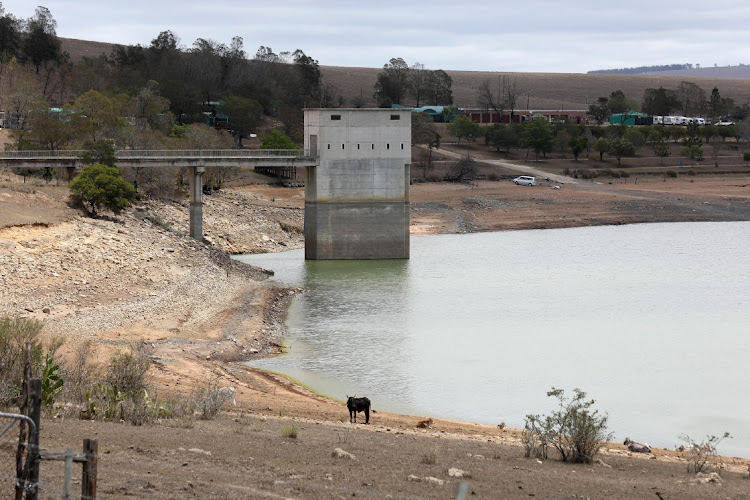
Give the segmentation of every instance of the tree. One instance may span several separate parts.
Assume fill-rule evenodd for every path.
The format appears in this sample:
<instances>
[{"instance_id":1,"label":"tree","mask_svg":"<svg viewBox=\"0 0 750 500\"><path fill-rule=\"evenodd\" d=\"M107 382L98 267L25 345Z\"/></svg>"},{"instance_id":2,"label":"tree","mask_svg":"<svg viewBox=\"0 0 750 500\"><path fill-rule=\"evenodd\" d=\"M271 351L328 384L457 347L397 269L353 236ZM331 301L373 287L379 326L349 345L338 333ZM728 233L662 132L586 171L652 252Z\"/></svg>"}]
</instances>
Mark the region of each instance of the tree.
<instances>
[{"instance_id":1,"label":"tree","mask_svg":"<svg viewBox=\"0 0 750 500\"><path fill-rule=\"evenodd\" d=\"M603 157L604 153L608 152L610 145L610 139L602 137L597 140L593 148L600 154L600 161L603 161Z\"/></svg>"},{"instance_id":2,"label":"tree","mask_svg":"<svg viewBox=\"0 0 750 500\"><path fill-rule=\"evenodd\" d=\"M540 153L546 154L552 151L555 144L555 134L549 122L543 117L537 117L525 123L522 138L522 144L526 147L534 150L536 157L538 162Z\"/></svg>"},{"instance_id":3,"label":"tree","mask_svg":"<svg viewBox=\"0 0 750 500\"><path fill-rule=\"evenodd\" d=\"M682 81L679 86L676 93L680 104L683 115L688 116L704 116L708 108L706 97L706 92L695 83Z\"/></svg>"},{"instance_id":4,"label":"tree","mask_svg":"<svg viewBox=\"0 0 750 500\"><path fill-rule=\"evenodd\" d=\"M636 149L646 144L646 138L642 132L638 128L634 127L627 127L624 134L623 133L623 138L627 139Z\"/></svg>"},{"instance_id":5,"label":"tree","mask_svg":"<svg viewBox=\"0 0 750 500\"><path fill-rule=\"evenodd\" d=\"M221 88L223 77L222 62L221 58L226 54L227 50L226 46L209 39L198 38L193 44L193 46L190 50L192 61L197 70L192 75L195 84L199 89L201 101L207 103L217 100L221 92Z\"/></svg>"},{"instance_id":6,"label":"tree","mask_svg":"<svg viewBox=\"0 0 750 500\"><path fill-rule=\"evenodd\" d=\"M726 114L726 110L724 104L724 102L721 96L717 87L714 87L712 90L708 105L708 114L710 118L717 118Z\"/></svg>"},{"instance_id":7,"label":"tree","mask_svg":"<svg viewBox=\"0 0 750 500\"><path fill-rule=\"evenodd\" d=\"M170 130L174 118L169 110L169 101L160 95L158 82L150 81L144 87L139 90L137 94L130 99L128 104L130 116L135 118L135 126L141 129L160 130L164 132Z\"/></svg>"},{"instance_id":8,"label":"tree","mask_svg":"<svg viewBox=\"0 0 750 500\"><path fill-rule=\"evenodd\" d=\"M254 99L232 95L228 95L220 102L219 109L223 113L229 118L232 134L235 139L237 148L242 148L242 139L256 127L260 119L261 114L263 110L262 106Z\"/></svg>"},{"instance_id":9,"label":"tree","mask_svg":"<svg viewBox=\"0 0 750 500\"><path fill-rule=\"evenodd\" d=\"M672 111L680 108L680 103L675 92L671 90L664 89L662 86L657 89L649 88L644 91L643 105L642 108L643 112L650 115L662 116L669 115Z\"/></svg>"},{"instance_id":10,"label":"tree","mask_svg":"<svg viewBox=\"0 0 750 500\"><path fill-rule=\"evenodd\" d=\"M415 100L415 106L420 108L420 103L425 96L427 89L429 72L423 64L417 62L411 66L409 73L409 88L411 95Z\"/></svg>"},{"instance_id":11,"label":"tree","mask_svg":"<svg viewBox=\"0 0 750 500\"><path fill-rule=\"evenodd\" d=\"M660 162L663 166L664 162L664 158L670 155L670 150L668 144L666 144L663 138L659 136L659 139L653 142L652 147L655 155L660 157Z\"/></svg>"},{"instance_id":12,"label":"tree","mask_svg":"<svg viewBox=\"0 0 750 500\"><path fill-rule=\"evenodd\" d=\"M10 14L5 14L1 3L0 6L0 61L4 62L9 60L14 57L18 56L21 46L21 21Z\"/></svg>"},{"instance_id":13,"label":"tree","mask_svg":"<svg viewBox=\"0 0 750 500\"><path fill-rule=\"evenodd\" d=\"M610 114L616 114L634 110L638 107L635 101L625 96L624 92L620 90L616 90L610 94L608 101L608 106Z\"/></svg>"},{"instance_id":14,"label":"tree","mask_svg":"<svg viewBox=\"0 0 750 500\"><path fill-rule=\"evenodd\" d=\"M121 177L120 171L116 168L100 164L86 165L77 177L70 182L71 197L74 203L86 207L93 216L97 216L97 211L103 208L108 209L117 214L129 206L136 196L135 188Z\"/></svg>"},{"instance_id":15,"label":"tree","mask_svg":"<svg viewBox=\"0 0 750 500\"><path fill-rule=\"evenodd\" d=\"M298 71L301 83L300 87L298 91L300 95L298 99L302 99L303 106L305 102L315 102L321 100L321 73L319 67L318 61L308 56L302 50L296 49L292 55L295 67Z\"/></svg>"},{"instance_id":16,"label":"tree","mask_svg":"<svg viewBox=\"0 0 750 500\"><path fill-rule=\"evenodd\" d=\"M452 78L443 70L428 71L425 92L425 102L434 105L439 105L448 106L453 104L452 85Z\"/></svg>"},{"instance_id":17,"label":"tree","mask_svg":"<svg viewBox=\"0 0 750 500\"><path fill-rule=\"evenodd\" d=\"M736 125L738 135L743 139L746 145L750 140L750 119L745 119ZM717 128L723 128L722 126ZM744 145L743 148L744 150Z\"/></svg>"},{"instance_id":18,"label":"tree","mask_svg":"<svg viewBox=\"0 0 750 500\"><path fill-rule=\"evenodd\" d=\"M124 125L120 112L120 103L114 98L109 98L97 91L93 90L89 91L78 97L73 104L73 111L71 122L78 130L79 134L90 137L94 142L102 137L112 137L114 128L119 125Z\"/></svg>"},{"instance_id":19,"label":"tree","mask_svg":"<svg viewBox=\"0 0 750 500\"><path fill-rule=\"evenodd\" d=\"M580 136L578 137L570 137L569 142L568 140L568 145L571 149L574 155L576 161L578 161L578 158L581 152L585 150L588 143L588 139L584 136Z\"/></svg>"},{"instance_id":20,"label":"tree","mask_svg":"<svg viewBox=\"0 0 750 500\"><path fill-rule=\"evenodd\" d=\"M49 105L36 85L31 81L25 78L19 78L11 88L10 92L4 101L5 108L8 113L7 118L13 123L14 129L27 130L30 126L31 118L33 114L41 113L48 109Z\"/></svg>"},{"instance_id":21,"label":"tree","mask_svg":"<svg viewBox=\"0 0 750 500\"><path fill-rule=\"evenodd\" d=\"M713 135L710 140L712 147L712 156L714 160L714 167L718 168L719 165L718 160L721 150L724 149L725 145L723 142L721 137L717 135Z\"/></svg>"},{"instance_id":22,"label":"tree","mask_svg":"<svg viewBox=\"0 0 750 500\"><path fill-rule=\"evenodd\" d=\"M518 97L521 93L518 88L516 79L510 80L507 75L498 76L498 81L496 86L489 80L485 80L480 86L478 90L477 104L481 108L487 110L492 110L499 114L501 123L503 120L503 116L506 109L511 111L511 122Z\"/></svg>"},{"instance_id":23,"label":"tree","mask_svg":"<svg viewBox=\"0 0 750 500\"><path fill-rule=\"evenodd\" d=\"M26 25L26 35L23 44L23 49L24 57L32 62L35 68L38 74L42 65L46 61L50 61L58 63L62 60L62 55L60 51L61 42L56 35L56 22L47 8L40 6L35 11L34 16L28 19Z\"/></svg>"},{"instance_id":24,"label":"tree","mask_svg":"<svg viewBox=\"0 0 750 500\"><path fill-rule=\"evenodd\" d=\"M201 149L227 149L232 147L233 140L226 131L218 131L214 128L202 123L194 123L188 125L184 135L185 140L190 143L192 148Z\"/></svg>"},{"instance_id":25,"label":"tree","mask_svg":"<svg viewBox=\"0 0 750 500\"><path fill-rule=\"evenodd\" d=\"M447 125L447 132L458 139L458 144L460 144L461 139L467 139L467 141L474 141L480 134L479 124L474 122L469 118L463 115L458 117L452 122Z\"/></svg>"},{"instance_id":26,"label":"tree","mask_svg":"<svg viewBox=\"0 0 750 500\"><path fill-rule=\"evenodd\" d=\"M497 123L488 128L486 138L487 144L495 148L499 153L501 148L505 148L506 154L509 154L511 148L518 147L521 142L521 135L519 132L519 124L511 124Z\"/></svg>"},{"instance_id":27,"label":"tree","mask_svg":"<svg viewBox=\"0 0 750 500\"><path fill-rule=\"evenodd\" d=\"M409 90L410 86L409 78L410 70L406 62L401 58L392 58L388 63L383 66L383 70L379 73L374 87L378 106L383 107L389 101L392 103L402 103Z\"/></svg>"},{"instance_id":28,"label":"tree","mask_svg":"<svg viewBox=\"0 0 750 500\"><path fill-rule=\"evenodd\" d=\"M100 140L96 141L85 141L83 145L84 151L80 158L84 165L88 165L99 164L114 167L117 159L113 142L109 140Z\"/></svg>"},{"instance_id":29,"label":"tree","mask_svg":"<svg viewBox=\"0 0 750 500\"><path fill-rule=\"evenodd\" d=\"M274 129L268 134L261 137L261 149L285 150L294 149L299 149L299 148L290 137L278 129Z\"/></svg>"},{"instance_id":30,"label":"tree","mask_svg":"<svg viewBox=\"0 0 750 500\"><path fill-rule=\"evenodd\" d=\"M465 177L475 175L477 171L477 166L475 161L468 156L458 159L449 166L445 176L445 181L456 182L460 181Z\"/></svg>"},{"instance_id":31,"label":"tree","mask_svg":"<svg viewBox=\"0 0 750 500\"><path fill-rule=\"evenodd\" d=\"M590 116L599 124L604 123L608 118L610 114L609 107L608 103L609 101L608 97L603 96L598 98L596 103L589 105L589 109L587 113Z\"/></svg>"},{"instance_id":32,"label":"tree","mask_svg":"<svg viewBox=\"0 0 750 500\"><path fill-rule=\"evenodd\" d=\"M611 140L608 147L607 152L610 156L615 157L618 161L618 166L621 166L621 157L629 157L634 155L636 148L631 142L626 139L622 138L616 138Z\"/></svg>"},{"instance_id":33,"label":"tree","mask_svg":"<svg viewBox=\"0 0 750 500\"><path fill-rule=\"evenodd\" d=\"M46 109L39 109L30 116L28 131L20 131L16 136L18 140L18 149L57 150L62 149L70 143L72 138L72 134L70 128L60 120L60 117Z\"/></svg>"}]
</instances>

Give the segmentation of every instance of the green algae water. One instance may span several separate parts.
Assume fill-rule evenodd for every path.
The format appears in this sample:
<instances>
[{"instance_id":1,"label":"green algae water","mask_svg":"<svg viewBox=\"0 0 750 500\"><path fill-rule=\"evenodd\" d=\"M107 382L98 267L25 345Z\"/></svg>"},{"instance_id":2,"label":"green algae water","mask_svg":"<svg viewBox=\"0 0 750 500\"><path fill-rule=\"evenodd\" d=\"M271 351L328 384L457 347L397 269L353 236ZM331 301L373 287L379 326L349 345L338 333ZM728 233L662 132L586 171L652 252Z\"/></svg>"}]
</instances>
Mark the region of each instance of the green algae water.
<instances>
[{"instance_id":1,"label":"green algae water","mask_svg":"<svg viewBox=\"0 0 750 500\"><path fill-rule=\"evenodd\" d=\"M679 436L686 434L697 440L728 431L734 436L719 447L723 454L750 457L750 400L746 377L750 353L750 222L675 223L412 237L409 261L305 261L303 251L238 257L243 261L275 271L275 280L307 289L293 301L288 312L287 355L250 364L285 373L331 397L368 396L376 409L417 415L523 427L525 414L552 412L555 402L545 394L553 386L571 391L577 386L597 401L597 408L608 413L616 441L630 438L668 449L682 443Z\"/></svg>"}]
</instances>

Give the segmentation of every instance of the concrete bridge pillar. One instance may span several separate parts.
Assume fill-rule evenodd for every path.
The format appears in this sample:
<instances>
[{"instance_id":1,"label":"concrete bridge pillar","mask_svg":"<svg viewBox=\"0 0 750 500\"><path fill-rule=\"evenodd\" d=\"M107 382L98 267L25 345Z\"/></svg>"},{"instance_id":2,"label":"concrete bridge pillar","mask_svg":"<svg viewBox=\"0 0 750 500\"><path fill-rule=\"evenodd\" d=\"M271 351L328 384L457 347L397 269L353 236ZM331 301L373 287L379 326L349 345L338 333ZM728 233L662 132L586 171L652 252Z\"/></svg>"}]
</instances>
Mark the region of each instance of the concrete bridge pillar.
<instances>
[{"instance_id":1,"label":"concrete bridge pillar","mask_svg":"<svg viewBox=\"0 0 750 500\"><path fill-rule=\"evenodd\" d=\"M192 238L202 241L203 237L202 222L203 188L202 176L205 171L205 167L188 167L188 177L190 196L190 205L189 209L190 223L189 233Z\"/></svg>"}]
</instances>

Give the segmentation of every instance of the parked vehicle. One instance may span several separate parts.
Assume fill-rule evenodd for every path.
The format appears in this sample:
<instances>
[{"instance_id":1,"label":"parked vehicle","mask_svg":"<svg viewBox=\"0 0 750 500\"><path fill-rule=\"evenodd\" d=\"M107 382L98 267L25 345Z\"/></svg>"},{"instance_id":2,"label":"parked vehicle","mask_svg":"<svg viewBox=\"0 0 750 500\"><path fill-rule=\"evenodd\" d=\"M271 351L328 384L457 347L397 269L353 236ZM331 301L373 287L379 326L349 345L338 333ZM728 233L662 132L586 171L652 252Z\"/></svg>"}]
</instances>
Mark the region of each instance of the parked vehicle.
<instances>
[{"instance_id":1,"label":"parked vehicle","mask_svg":"<svg viewBox=\"0 0 750 500\"><path fill-rule=\"evenodd\" d=\"M523 185L534 186L535 184L535 177L529 176L520 176L513 179L513 182L517 185Z\"/></svg>"}]
</instances>

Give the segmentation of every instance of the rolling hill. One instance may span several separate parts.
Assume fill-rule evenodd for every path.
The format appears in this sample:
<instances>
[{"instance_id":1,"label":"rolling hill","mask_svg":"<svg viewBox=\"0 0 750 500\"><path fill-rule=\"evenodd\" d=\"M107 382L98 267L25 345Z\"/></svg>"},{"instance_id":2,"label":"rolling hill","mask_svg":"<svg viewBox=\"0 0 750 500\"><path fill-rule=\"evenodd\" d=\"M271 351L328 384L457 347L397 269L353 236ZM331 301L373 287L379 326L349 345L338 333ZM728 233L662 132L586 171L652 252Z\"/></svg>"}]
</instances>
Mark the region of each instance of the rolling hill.
<instances>
[{"instance_id":1,"label":"rolling hill","mask_svg":"<svg viewBox=\"0 0 750 500\"><path fill-rule=\"evenodd\" d=\"M714 87L718 88L722 96L733 98L738 105L750 102L750 67L739 66L729 72L709 72L723 68L700 68L701 76L674 74L623 75L570 73L505 73L485 71L455 71L442 67L453 79L454 105L463 108L476 108L477 90L483 81L506 75L516 82L522 94L518 101L517 109L531 108L540 110L585 109L600 96L608 95L615 90L621 90L629 97L641 101L645 89L663 87L674 90L683 81L694 82L709 94ZM325 81L335 86L347 102L361 95L368 106L374 105L373 87L381 68L321 66L320 70ZM84 57L95 57L102 53L110 53L115 44L62 38L63 50L68 52L74 61Z\"/></svg>"}]
</instances>

